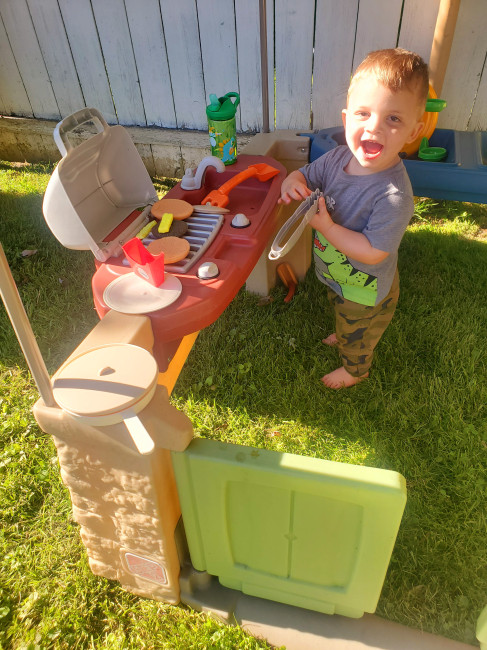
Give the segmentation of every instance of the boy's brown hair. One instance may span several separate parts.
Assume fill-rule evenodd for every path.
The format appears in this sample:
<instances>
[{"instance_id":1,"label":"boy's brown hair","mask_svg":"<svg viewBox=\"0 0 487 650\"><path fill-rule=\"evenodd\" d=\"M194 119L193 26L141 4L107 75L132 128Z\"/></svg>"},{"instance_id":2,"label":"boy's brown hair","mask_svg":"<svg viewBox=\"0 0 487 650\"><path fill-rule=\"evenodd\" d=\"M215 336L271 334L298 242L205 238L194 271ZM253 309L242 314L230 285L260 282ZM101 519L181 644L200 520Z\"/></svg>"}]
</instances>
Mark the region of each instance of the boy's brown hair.
<instances>
[{"instance_id":1,"label":"boy's brown hair","mask_svg":"<svg viewBox=\"0 0 487 650\"><path fill-rule=\"evenodd\" d=\"M406 89L417 93L420 104L423 108L429 92L429 77L428 66L418 54L400 48L384 49L370 52L358 67L353 75L348 92L348 97L356 81L370 74L374 75L379 82L394 92Z\"/></svg>"}]
</instances>

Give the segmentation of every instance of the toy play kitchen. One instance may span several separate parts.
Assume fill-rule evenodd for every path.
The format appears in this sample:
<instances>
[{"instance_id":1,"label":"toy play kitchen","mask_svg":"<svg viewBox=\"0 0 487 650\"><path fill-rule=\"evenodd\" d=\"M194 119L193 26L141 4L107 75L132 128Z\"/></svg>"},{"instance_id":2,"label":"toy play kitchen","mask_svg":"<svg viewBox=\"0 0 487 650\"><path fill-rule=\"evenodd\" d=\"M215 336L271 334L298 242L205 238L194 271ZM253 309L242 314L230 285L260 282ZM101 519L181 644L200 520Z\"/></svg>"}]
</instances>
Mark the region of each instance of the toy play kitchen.
<instances>
[{"instance_id":1,"label":"toy play kitchen","mask_svg":"<svg viewBox=\"0 0 487 650\"><path fill-rule=\"evenodd\" d=\"M260 156L242 156L228 169L215 157L206 158L160 201L140 157L127 132L120 126L110 127L96 109L84 109L62 121L56 128L54 136L63 157L52 176L45 194L43 209L47 223L58 240L67 248L92 250L97 267L92 283L95 306L101 319L110 309L132 314L149 313L155 338L155 355L161 370L165 370L168 360L184 336L196 332L214 322L228 305L245 282L263 251L276 226L276 205L285 168L275 160ZM134 238L152 224L151 231L164 215L173 215L173 228L184 224L186 231L180 237L154 238L149 231L143 240L144 248L135 251ZM69 133L80 124L92 120L99 132L81 145L72 148ZM147 256L156 258L160 250L164 250L164 282L156 284L144 281L143 273L156 272L157 264L149 265ZM166 243L183 250L182 256L170 257L174 250L160 248ZM144 256L145 264L133 264L135 255Z\"/></svg>"},{"instance_id":2,"label":"toy play kitchen","mask_svg":"<svg viewBox=\"0 0 487 650\"><path fill-rule=\"evenodd\" d=\"M97 268L92 281L95 304L101 320L53 376L49 378L0 246L0 289L41 396L33 410L40 428L52 436L58 451L62 477L69 490L92 572L117 581L136 594L175 604L181 601L228 622L243 622L258 635L262 621L279 628L285 620L286 635L322 624L322 613L358 618L375 611L405 505L405 479L395 471L339 463L193 437L192 422L169 402L169 396L199 330L215 320L236 294L275 232L274 212L285 167L270 157L242 154L230 170L218 171L218 163L186 176L191 190L179 184L160 202L132 142L121 126L109 127L98 112L90 108L71 116L59 124L54 135L64 155L49 183L44 202L45 217L56 237L68 248L93 250ZM172 223L187 221L184 237L190 249L185 258L166 265L159 249L146 254L152 245L170 237ZM95 122L99 132L77 148L70 147L68 133L87 118ZM326 633L314 632L314 639L324 639ZM286 275L286 283L295 285L296 279Z\"/></svg>"}]
</instances>

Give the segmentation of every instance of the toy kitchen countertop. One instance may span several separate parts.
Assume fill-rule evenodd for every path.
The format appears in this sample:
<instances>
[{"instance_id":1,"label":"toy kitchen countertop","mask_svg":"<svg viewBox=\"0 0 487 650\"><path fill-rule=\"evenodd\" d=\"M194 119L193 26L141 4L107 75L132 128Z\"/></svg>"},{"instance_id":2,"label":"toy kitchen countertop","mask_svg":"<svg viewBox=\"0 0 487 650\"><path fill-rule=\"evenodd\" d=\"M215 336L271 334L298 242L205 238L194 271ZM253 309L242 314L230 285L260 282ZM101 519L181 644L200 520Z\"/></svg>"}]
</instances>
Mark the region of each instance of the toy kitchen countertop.
<instances>
[{"instance_id":1,"label":"toy kitchen countertop","mask_svg":"<svg viewBox=\"0 0 487 650\"><path fill-rule=\"evenodd\" d=\"M284 166L268 157L240 155L235 164L220 173L210 166L207 171L202 189L184 190L179 182L164 198L184 200L194 205L200 205L208 193L252 165L266 163L280 172L265 182L250 177L233 189L229 197L228 212L222 215L216 214L193 213L188 219L189 229L185 237L192 245L198 230L219 228L215 234L211 232L212 240L201 256L184 272L184 264L165 265L166 272L181 282L180 294L168 306L158 309L156 299L153 307L143 312L149 314L157 344L179 340L185 335L198 331L214 322L221 314L244 284L267 245L276 227L277 201L280 195L280 187L286 173ZM106 301L106 289L116 278L132 272L125 264L124 257L110 257L105 261L96 261L97 269L92 281L93 296L98 315L102 318L110 308ZM235 216L245 214L249 223L242 228ZM145 283L145 292L156 294L158 290Z\"/></svg>"},{"instance_id":2,"label":"toy kitchen countertop","mask_svg":"<svg viewBox=\"0 0 487 650\"><path fill-rule=\"evenodd\" d=\"M48 226L63 246L77 250L91 250L95 257L96 271L92 280L94 303L100 319L111 309L130 314L146 314L150 317L155 341L154 353L162 373L167 360L185 336L197 332L217 319L242 287L268 244L276 227L280 186L286 174L285 167L274 159L259 155L240 155L235 164L223 167L218 160L203 160L195 175L191 174L190 189L183 189L180 181L160 202L159 207L167 199L174 199L205 208L196 209L185 220L188 231L182 235L186 257L170 265L171 257L165 253L164 281L158 288L133 273L122 250L150 224L152 207L158 200L157 193L137 150L126 130L121 125L109 126L99 111L87 107L67 117L55 127L54 138L63 156L51 177L44 197L43 212ZM73 145L71 136L78 126L92 121L98 132L79 144Z\"/></svg>"}]
</instances>

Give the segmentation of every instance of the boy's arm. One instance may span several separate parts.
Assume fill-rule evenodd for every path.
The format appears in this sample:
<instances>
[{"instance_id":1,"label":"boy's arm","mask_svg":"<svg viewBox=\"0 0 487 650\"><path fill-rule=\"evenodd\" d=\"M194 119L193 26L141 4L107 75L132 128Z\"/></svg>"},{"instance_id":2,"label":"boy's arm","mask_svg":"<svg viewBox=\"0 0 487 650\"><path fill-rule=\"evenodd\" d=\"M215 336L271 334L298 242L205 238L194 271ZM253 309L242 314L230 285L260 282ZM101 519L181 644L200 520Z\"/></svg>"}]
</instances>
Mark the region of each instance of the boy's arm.
<instances>
[{"instance_id":1,"label":"boy's arm","mask_svg":"<svg viewBox=\"0 0 487 650\"><path fill-rule=\"evenodd\" d=\"M353 231L337 224L333 222L326 208L325 200L322 196L319 200L319 210L309 222L311 226L325 236L328 241L339 251L349 257L363 263L372 265L382 262L389 254L389 253L373 248L366 236L359 232Z\"/></svg>"},{"instance_id":2,"label":"boy's arm","mask_svg":"<svg viewBox=\"0 0 487 650\"><path fill-rule=\"evenodd\" d=\"M284 180L281 187L281 196L277 203L282 204L282 203L289 204L293 200L301 201L307 198L311 194L311 190L307 186L306 180L303 174L299 171L295 170L288 175Z\"/></svg>"}]
</instances>

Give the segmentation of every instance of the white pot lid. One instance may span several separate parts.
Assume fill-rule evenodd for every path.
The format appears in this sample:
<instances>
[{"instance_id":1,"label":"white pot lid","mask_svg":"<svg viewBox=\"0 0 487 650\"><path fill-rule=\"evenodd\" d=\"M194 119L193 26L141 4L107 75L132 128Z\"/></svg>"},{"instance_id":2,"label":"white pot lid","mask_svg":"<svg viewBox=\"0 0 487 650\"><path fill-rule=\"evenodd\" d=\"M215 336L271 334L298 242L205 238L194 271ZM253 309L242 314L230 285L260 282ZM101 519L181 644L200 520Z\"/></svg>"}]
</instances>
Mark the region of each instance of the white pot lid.
<instances>
[{"instance_id":1,"label":"white pot lid","mask_svg":"<svg viewBox=\"0 0 487 650\"><path fill-rule=\"evenodd\" d=\"M157 363L151 354L143 348L129 344L109 344L91 349L70 361L58 371L53 379L53 392L55 401L64 410L77 416L94 417L108 415L127 410L137 411L137 405L154 387L157 382L158 372Z\"/></svg>"}]
</instances>

